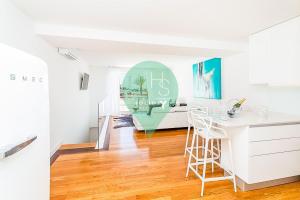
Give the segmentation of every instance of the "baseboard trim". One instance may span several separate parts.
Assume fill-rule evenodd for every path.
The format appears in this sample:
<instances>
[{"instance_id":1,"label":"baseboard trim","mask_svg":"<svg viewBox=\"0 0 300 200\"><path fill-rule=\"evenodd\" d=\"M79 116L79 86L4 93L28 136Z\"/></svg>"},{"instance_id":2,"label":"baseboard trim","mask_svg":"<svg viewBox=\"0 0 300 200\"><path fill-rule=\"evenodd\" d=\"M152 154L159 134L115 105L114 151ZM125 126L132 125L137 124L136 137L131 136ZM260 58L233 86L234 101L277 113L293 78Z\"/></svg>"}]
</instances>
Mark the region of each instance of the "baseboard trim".
<instances>
[{"instance_id":1,"label":"baseboard trim","mask_svg":"<svg viewBox=\"0 0 300 200\"><path fill-rule=\"evenodd\" d=\"M175 127L173 128L165 128L161 129L147 130L145 131L155 131L153 132L158 131L162 132L167 131L165 132L172 130L176 130L174 131L179 130L177 131L182 130L187 130L188 127ZM144 134L145 130L143 129L138 129L135 127L134 127L136 131L141 132L139 133L143 132ZM190 128L193 129L193 127Z\"/></svg>"},{"instance_id":2,"label":"baseboard trim","mask_svg":"<svg viewBox=\"0 0 300 200\"><path fill-rule=\"evenodd\" d=\"M50 158L50 166L54 163L59 156L59 150L60 149L56 150Z\"/></svg>"},{"instance_id":3,"label":"baseboard trim","mask_svg":"<svg viewBox=\"0 0 300 200\"><path fill-rule=\"evenodd\" d=\"M252 184L248 184L246 183L242 180L238 178L237 179L237 184L239 188L241 188L242 191L247 191L259 189L269 187L285 184L286 184L294 182L300 181L300 176L292 176L294 177L290 177L279 179L263 182Z\"/></svg>"},{"instance_id":4,"label":"baseboard trim","mask_svg":"<svg viewBox=\"0 0 300 200\"><path fill-rule=\"evenodd\" d=\"M300 181L300 176L295 176L284 178L273 180L262 182L251 184L249 184L247 183L237 176L236 177L236 182L237 186L242 190L240 191L247 191L259 189L264 188L271 187L279 185L291 183ZM229 174L226 171L224 172L225 176Z\"/></svg>"},{"instance_id":5,"label":"baseboard trim","mask_svg":"<svg viewBox=\"0 0 300 200\"><path fill-rule=\"evenodd\" d=\"M60 155L73 154L83 153L90 152L97 152L102 151L94 148L95 147L85 147L83 148L66 149L59 149L51 156L50 161L50 165L52 165L57 159Z\"/></svg>"}]
</instances>

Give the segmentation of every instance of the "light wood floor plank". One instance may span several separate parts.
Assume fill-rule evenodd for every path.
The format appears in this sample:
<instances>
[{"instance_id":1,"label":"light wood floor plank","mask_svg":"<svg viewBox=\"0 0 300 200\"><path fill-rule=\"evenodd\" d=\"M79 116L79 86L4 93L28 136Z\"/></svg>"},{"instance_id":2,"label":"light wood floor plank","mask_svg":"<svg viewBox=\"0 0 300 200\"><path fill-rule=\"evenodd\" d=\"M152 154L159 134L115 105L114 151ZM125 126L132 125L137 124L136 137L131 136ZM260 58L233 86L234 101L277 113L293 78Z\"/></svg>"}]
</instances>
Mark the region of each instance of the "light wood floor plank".
<instances>
[{"instance_id":1,"label":"light wood floor plank","mask_svg":"<svg viewBox=\"0 0 300 200\"><path fill-rule=\"evenodd\" d=\"M174 200L195 199L218 200L281 200L300 199L300 182L293 183L259 190L244 192L239 191L234 194L232 185L229 181L213 182L207 183L205 187L205 196L200 199L200 191L201 181L191 173L189 178L185 178L186 165L187 159L183 157L186 130L172 130L155 132L152 136L147 136L142 132L136 132L131 128L122 128L120 129L113 129L111 133L110 150L106 151L75 154L61 155L51 167L51 200L117 200L122 199L133 200L137 199ZM208 176L220 175L224 172L220 169L216 169L215 173L211 174L208 170Z\"/></svg>"}]
</instances>

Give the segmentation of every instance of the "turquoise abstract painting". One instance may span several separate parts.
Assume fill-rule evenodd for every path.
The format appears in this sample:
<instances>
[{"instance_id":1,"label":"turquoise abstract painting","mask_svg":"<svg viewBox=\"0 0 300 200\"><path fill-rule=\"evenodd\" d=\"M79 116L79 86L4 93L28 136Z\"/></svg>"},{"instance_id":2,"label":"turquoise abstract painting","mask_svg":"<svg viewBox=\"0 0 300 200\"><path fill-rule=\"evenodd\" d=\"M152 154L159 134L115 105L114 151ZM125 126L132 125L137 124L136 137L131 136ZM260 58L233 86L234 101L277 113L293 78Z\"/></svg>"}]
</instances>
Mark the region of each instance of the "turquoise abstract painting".
<instances>
[{"instance_id":1,"label":"turquoise abstract painting","mask_svg":"<svg viewBox=\"0 0 300 200\"><path fill-rule=\"evenodd\" d=\"M220 99L222 98L221 91L221 58L213 58L193 65L193 91L194 97L202 98L215 99Z\"/></svg>"}]
</instances>

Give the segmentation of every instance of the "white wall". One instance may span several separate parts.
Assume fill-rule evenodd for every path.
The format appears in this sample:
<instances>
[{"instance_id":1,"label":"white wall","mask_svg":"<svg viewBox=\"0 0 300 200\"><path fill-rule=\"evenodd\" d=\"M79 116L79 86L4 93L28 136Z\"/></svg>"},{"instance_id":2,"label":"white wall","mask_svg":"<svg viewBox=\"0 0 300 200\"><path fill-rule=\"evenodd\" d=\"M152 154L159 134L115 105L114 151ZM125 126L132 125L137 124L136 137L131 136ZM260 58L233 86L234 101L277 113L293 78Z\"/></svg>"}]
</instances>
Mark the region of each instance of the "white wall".
<instances>
[{"instance_id":1,"label":"white wall","mask_svg":"<svg viewBox=\"0 0 300 200\"><path fill-rule=\"evenodd\" d=\"M76 143L84 141L88 139L89 121L89 96L87 91L79 91L79 79L80 73L89 71L88 65L83 62L79 63L68 60L57 54L57 50L38 37L34 33L34 26L32 21L15 7L9 0L0 0L0 25L1 29L0 34L0 42L25 51L41 58L48 64L49 78L50 102L50 129L51 151L52 154L61 143Z\"/></svg>"},{"instance_id":2,"label":"white wall","mask_svg":"<svg viewBox=\"0 0 300 200\"><path fill-rule=\"evenodd\" d=\"M157 59L157 61L161 62L171 69L175 76L177 80L178 84L178 97L181 98L189 99L193 97L193 82L192 65L195 63L199 62L205 58L190 57L182 56L184 57L176 56L172 56L174 57L168 56L161 56L163 57Z\"/></svg>"},{"instance_id":3,"label":"white wall","mask_svg":"<svg viewBox=\"0 0 300 200\"><path fill-rule=\"evenodd\" d=\"M90 66L90 125L92 127L97 127L97 104L103 100L107 96L109 88L109 80L107 80L109 69L107 65L108 59L109 57L111 61L111 65L122 68L129 68L140 62L150 60L160 62L170 68L173 72L178 82L179 92L179 97L183 97L189 99L192 97L193 86L192 85L192 64L202 59L190 56L159 55L151 54L128 54L124 53L122 56L118 56L118 54L111 53L108 55L99 54L99 57L104 57L105 63L99 63L99 66Z\"/></svg>"},{"instance_id":4,"label":"white wall","mask_svg":"<svg viewBox=\"0 0 300 200\"><path fill-rule=\"evenodd\" d=\"M107 93L107 80L108 68L106 67L100 67L90 66L90 80L89 84L90 102L90 116L89 114L90 120L90 127L98 127L98 103L100 103L106 97Z\"/></svg>"},{"instance_id":5,"label":"white wall","mask_svg":"<svg viewBox=\"0 0 300 200\"><path fill-rule=\"evenodd\" d=\"M252 105L268 105L268 99L266 94L269 89L265 86L255 86L249 84L249 60L248 53L246 52L234 56L226 57L222 59L222 80L223 98L226 100L234 98L241 98L245 97L248 103Z\"/></svg>"},{"instance_id":6,"label":"white wall","mask_svg":"<svg viewBox=\"0 0 300 200\"><path fill-rule=\"evenodd\" d=\"M271 87L264 85L250 85L249 80L249 55L247 51L236 55L222 58L222 90L223 102L233 98L240 98L244 97L247 99L247 103L250 107L257 106L267 106L271 110L280 112L284 112L292 114L300 114L300 92L300 88L292 88L288 87L284 88L276 87ZM218 100L209 100L197 98L198 99L193 98L192 64L207 58L201 58L182 56L150 55L127 55L127 59L123 63L127 66L133 66L134 64L144 60L153 60L161 62L171 68L177 79L179 87L179 97L184 97L190 101L210 106L211 105L217 105L221 102ZM104 82L100 84L100 82L97 91L101 92L101 88L106 80L101 78ZM103 71L99 70L98 69L99 77L103 77ZM118 60L119 63L122 63L122 60ZM92 67L96 70L98 67ZM132 56L132 60L128 58ZM94 74L93 70L90 74ZM94 88L97 88L96 84ZM92 94L93 90L91 90Z\"/></svg>"},{"instance_id":7,"label":"white wall","mask_svg":"<svg viewBox=\"0 0 300 200\"><path fill-rule=\"evenodd\" d=\"M261 105L269 107L269 110L286 113L300 115L300 87L272 87L265 85L250 85L249 80L249 54L247 52L229 57L223 59L223 68L224 72L223 77L224 98L245 97L248 99L248 103L252 105ZM272 73L271 71L268 73Z\"/></svg>"}]
</instances>

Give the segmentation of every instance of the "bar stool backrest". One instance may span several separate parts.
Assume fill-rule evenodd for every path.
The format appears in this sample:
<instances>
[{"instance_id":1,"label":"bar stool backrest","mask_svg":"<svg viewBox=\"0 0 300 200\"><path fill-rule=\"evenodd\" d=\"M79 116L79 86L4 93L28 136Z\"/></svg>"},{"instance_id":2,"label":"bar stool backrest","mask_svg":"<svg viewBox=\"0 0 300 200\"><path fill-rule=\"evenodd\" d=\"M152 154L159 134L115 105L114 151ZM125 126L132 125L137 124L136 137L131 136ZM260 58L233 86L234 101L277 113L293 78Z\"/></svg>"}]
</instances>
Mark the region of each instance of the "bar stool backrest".
<instances>
[{"instance_id":1,"label":"bar stool backrest","mask_svg":"<svg viewBox=\"0 0 300 200\"><path fill-rule=\"evenodd\" d=\"M207 116L208 114L208 107L202 106L192 106L188 108L188 113L187 111L188 118L188 122L189 124L193 124L193 121L191 113L192 111L196 113L200 114L204 116Z\"/></svg>"},{"instance_id":2,"label":"bar stool backrest","mask_svg":"<svg viewBox=\"0 0 300 200\"><path fill-rule=\"evenodd\" d=\"M196 111L191 111L191 115L193 123L193 125L195 133L205 137L208 137L209 131L211 129L212 125L212 118L207 116L208 115L203 115L203 114Z\"/></svg>"}]
</instances>

